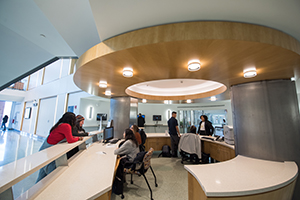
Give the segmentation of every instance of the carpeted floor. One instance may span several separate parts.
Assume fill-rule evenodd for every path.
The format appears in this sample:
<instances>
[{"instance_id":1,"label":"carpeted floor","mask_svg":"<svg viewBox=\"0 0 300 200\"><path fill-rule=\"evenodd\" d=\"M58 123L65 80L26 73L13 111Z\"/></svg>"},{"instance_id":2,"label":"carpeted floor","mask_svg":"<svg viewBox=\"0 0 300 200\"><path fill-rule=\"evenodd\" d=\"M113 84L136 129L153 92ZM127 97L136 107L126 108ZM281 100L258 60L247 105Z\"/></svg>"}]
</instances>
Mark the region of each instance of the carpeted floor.
<instances>
[{"instance_id":1,"label":"carpeted floor","mask_svg":"<svg viewBox=\"0 0 300 200\"><path fill-rule=\"evenodd\" d=\"M158 187L155 187L154 178L150 170L145 174L148 180L153 192L153 200L184 200L188 199L188 190L187 171L185 170L180 158L164 158L162 157L158 158L158 153L160 152L155 152L151 160L151 165L156 175L157 179ZM124 193L125 199L132 200L137 200L150 199L150 193L146 183L143 177L139 177L136 175L134 175L133 180L134 184L130 184L130 175L126 176L127 181L124 185ZM118 200L122 197L112 194L112 200Z\"/></svg>"}]
</instances>

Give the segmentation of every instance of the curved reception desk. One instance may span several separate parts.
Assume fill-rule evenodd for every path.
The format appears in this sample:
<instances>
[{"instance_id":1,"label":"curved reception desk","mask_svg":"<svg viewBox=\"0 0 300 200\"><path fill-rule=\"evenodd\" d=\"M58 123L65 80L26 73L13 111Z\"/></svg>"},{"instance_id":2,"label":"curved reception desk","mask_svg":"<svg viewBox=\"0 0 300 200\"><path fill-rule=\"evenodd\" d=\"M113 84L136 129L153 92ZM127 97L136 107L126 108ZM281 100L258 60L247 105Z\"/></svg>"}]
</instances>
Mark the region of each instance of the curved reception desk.
<instances>
[{"instance_id":1,"label":"curved reception desk","mask_svg":"<svg viewBox=\"0 0 300 200\"><path fill-rule=\"evenodd\" d=\"M215 200L219 199L226 200L255 200L259 199L264 200L285 200L292 199L293 192L298 174L298 168L295 162L278 162L256 159L238 155L237 157L229 161L211 164L201 165L186 165L184 166L188 173L188 178L189 200L200 200Z\"/></svg>"},{"instance_id":2,"label":"curved reception desk","mask_svg":"<svg viewBox=\"0 0 300 200\"><path fill-rule=\"evenodd\" d=\"M235 157L235 150L234 145L230 145L226 143L223 141L215 141L208 139L206 139L201 136L199 136L201 139L201 151L207 154L210 154L210 157L218 161L224 161L229 160ZM163 145L169 145L171 148L171 142L169 134L163 133L147 133L147 139L145 144L146 150L150 148L151 147L156 151L161 151ZM215 137L204 136L206 137L214 139Z\"/></svg>"}]
</instances>

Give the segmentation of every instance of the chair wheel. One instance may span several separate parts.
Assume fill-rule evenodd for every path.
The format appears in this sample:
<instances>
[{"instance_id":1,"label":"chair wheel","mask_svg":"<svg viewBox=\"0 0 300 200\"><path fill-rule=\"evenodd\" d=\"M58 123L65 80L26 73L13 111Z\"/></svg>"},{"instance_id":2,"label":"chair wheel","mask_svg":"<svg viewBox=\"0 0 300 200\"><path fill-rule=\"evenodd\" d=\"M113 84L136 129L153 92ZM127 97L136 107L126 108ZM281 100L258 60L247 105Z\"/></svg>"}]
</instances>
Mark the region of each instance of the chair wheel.
<instances>
[{"instance_id":1,"label":"chair wheel","mask_svg":"<svg viewBox=\"0 0 300 200\"><path fill-rule=\"evenodd\" d=\"M158 184L155 184L155 187L158 187Z\"/></svg>"},{"instance_id":2,"label":"chair wheel","mask_svg":"<svg viewBox=\"0 0 300 200\"><path fill-rule=\"evenodd\" d=\"M122 193L121 198L122 199L124 199L124 195Z\"/></svg>"}]
</instances>

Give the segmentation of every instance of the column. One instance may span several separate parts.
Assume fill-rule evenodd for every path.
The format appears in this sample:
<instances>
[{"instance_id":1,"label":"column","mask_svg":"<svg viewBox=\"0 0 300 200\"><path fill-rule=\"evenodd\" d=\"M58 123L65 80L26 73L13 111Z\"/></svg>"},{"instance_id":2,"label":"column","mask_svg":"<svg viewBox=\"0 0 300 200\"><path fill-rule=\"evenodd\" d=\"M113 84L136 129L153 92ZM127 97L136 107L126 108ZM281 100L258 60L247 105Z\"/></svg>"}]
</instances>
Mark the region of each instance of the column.
<instances>
[{"instance_id":1,"label":"column","mask_svg":"<svg viewBox=\"0 0 300 200\"><path fill-rule=\"evenodd\" d=\"M231 96L232 104L236 154L262 159L277 161L295 161L299 168L300 160L300 119L295 82L288 80L272 80L268 81L255 82L237 85L231 87ZM298 177L293 199L300 199L300 182Z\"/></svg>"},{"instance_id":2,"label":"column","mask_svg":"<svg viewBox=\"0 0 300 200\"><path fill-rule=\"evenodd\" d=\"M136 99L129 97L113 97L115 98L111 98L110 105L110 117L113 121L114 131L114 137L119 138L123 138L123 134L125 129L130 127L130 125L135 124L136 124L137 116L137 99Z\"/></svg>"}]
</instances>

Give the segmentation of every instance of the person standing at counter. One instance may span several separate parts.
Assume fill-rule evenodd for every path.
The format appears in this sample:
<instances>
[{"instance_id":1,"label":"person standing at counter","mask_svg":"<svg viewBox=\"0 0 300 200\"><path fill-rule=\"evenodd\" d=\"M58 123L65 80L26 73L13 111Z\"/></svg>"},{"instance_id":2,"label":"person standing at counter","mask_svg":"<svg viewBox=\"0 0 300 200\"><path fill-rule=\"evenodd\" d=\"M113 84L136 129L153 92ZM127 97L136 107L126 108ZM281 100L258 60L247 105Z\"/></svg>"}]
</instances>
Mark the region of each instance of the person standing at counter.
<instances>
[{"instance_id":1,"label":"person standing at counter","mask_svg":"<svg viewBox=\"0 0 300 200\"><path fill-rule=\"evenodd\" d=\"M169 133L171 141L172 157L178 157L177 150L178 152L178 145L180 137L181 136L180 133L178 126L178 123L176 118L177 114L174 110L172 113L172 117L168 120L168 125Z\"/></svg>"},{"instance_id":2,"label":"person standing at counter","mask_svg":"<svg viewBox=\"0 0 300 200\"><path fill-rule=\"evenodd\" d=\"M76 121L75 125L72 130L72 135L75 136L80 136L82 137L90 135L84 130L82 126L83 126L85 118L81 115L77 115L76 117Z\"/></svg>"},{"instance_id":3,"label":"person standing at counter","mask_svg":"<svg viewBox=\"0 0 300 200\"><path fill-rule=\"evenodd\" d=\"M144 127L145 121L146 120L142 117L141 113L139 113L138 122L138 127Z\"/></svg>"},{"instance_id":4,"label":"person standing at counter","mask_svg":"<svg viewBox=\"0 0 300 200\"><path fill-rule=\"evenodd\" d=\"M83 126L85 118L81 115L77 115L76 117L76 121L75 125L72 129L72 135L75 136L84 137L89 135L89 133L84 130L82 126ZM68 152L67 153L67 159L71 158L74 155L78 152L79 152L79 147L76 147L74 148Z\"/></svg>"},{"instance_id":5,"label":"person standing at counter","mask_svg":"<svg viewBox=\"0 0 300 200\"><path fill-rule=\"evenodd\" d=\"M47 137L42 145L39 150L40 151L41 151L52 146L65 141L65 140L69 143L73 143L83 139L82 137L73 137L72 134L72 129L75 125L76 119L75 114L70 112L66 112L52 128L51 128L49 136ZM54 170L56 169L56 165L55 161L53 161L41 169L40 169L38 177L36 183L38 182L45 177Z\"/></svg>"},{"instance_id":6,"label":"person standing at counter","mask_svg":"<svg viewBox=\"0 0 300 200\"><path fill-rule=\"evenodd\" d=\"M214 127L213 127L211 122L209 120L208 122L208 117L205 115L201 115L200 117L201 121L199 125L198 132L201 135L205 135L209 136L213 135L214 129Z\"/></svg>"}]
</instances>

